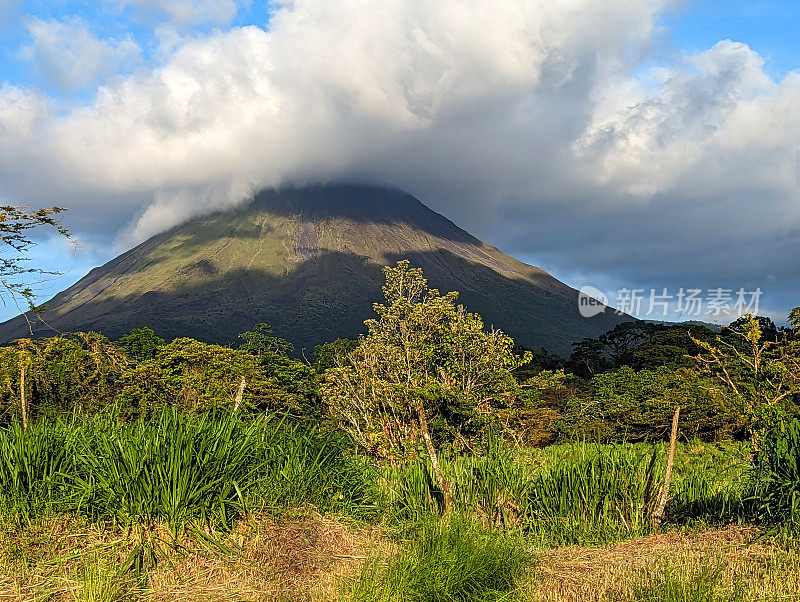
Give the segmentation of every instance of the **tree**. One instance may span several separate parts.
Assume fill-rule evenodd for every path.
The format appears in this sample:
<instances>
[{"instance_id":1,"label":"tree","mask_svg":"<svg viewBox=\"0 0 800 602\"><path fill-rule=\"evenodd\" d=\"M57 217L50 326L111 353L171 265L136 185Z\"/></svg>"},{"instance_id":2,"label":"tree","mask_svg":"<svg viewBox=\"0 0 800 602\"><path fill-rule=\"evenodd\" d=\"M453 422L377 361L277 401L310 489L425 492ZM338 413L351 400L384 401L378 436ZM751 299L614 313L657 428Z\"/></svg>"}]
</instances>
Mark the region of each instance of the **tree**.
<instances>
[{"instance_id":1,"label":"tree","mask_svg":"<svg viewBox=\"0 0 800 602\"><path fill-rule=\"evenodd\" d=\"M323 413L318 387L320 379L316 370L306 361L302 362L288 357L294 348L291 342L275 335L270 325L266 323L258 323L251 330L238 335L244 342L239 346L239 350L257 358L263 374L293 397L291 409L297 411L306 419L318 419Z\"/></svg>"},{"instance_id":2,"label":"tree","mask_svg":"<svg viewBox=\"0 0 800 602\"><path fill-rule=\"evenodd\" d=\"M154 358L160 347L165 344L165 340L155 334L153 330L147 327L133 329L118 339L120 345L130 357L138 361L148 360Z\"/></svg>"},{"instance_id":3,"label":"tree","mask_svg":"<svg viewBox=\"0 0 800 602\"><path fill-rule=\"evenodd\" d=\"M564 361L561 357L549 352L546 348L530 349L519 345L515 347L514 352L521 357L525 357L526 354L530 354L530 360L524 364L519 366L515 373L516 378L521 382L535 376L543 371L555 371L564 367Z\"/></svg>"},{"instance_id":4,"label":"tree","mask_svg":"<svg viewBox=\"0 0 800 602\"><path fill-rule=\"evenodd\" d=\"M730 395L743 401L751 411L755 425L769 423L786 411L785 405L800 394L800 353L797 342L788 340L775 341L765 337L762 328L763 321L748 314L744 321L738 320L737 330L729 329L725 336L718 337L716 343L694 340L703 351L696 359L701 368L722 383Z\"/></svg>"},{"instance_id":5,"label":"tree","mask_svg":"<svg viewBox=\"0 0 800 602\"><path fill-rule=\"evenodd\" d=\"M635 370L648 369L656 369L660 367L667 367L671 369L687 368L695 366L693 358L703 350L694 343L693 338L711 342L716 341L716 333L704 326L680 324L674 326L666 327L656 332L646 341L635 348L633 352L631 365Z\"/></svg>"},{"instance_id":6,"label":"tree","mask_svg":"<svg viewBox=\"0 0 800 602\"><path fill-rule=\"evenodd\" d=\"M435 289L429 289L420 268L411 268L408 261L400 261L395 267L385 267L384 303L373 306L379 318L365 321L368 333L350 355L348 364L342 363L327 372L323 394L332 413L360 445L374 452L390 455L410 453L421 441L431 463L442 497L444 511L449 512L452 501L452 485L444 478L430 426L433 421L442 425L443 435L458 439L464 429L488 414L493 406L509 404L516 395L517 383L510 371L531 358L515 356L511 338L494 329L486 331L481 318L456 304L458 293L452 292L442 295Z\"/></svg>"},{"instance_id":7,"label":"tree","mask_svg":"<svg viewBox=\"0 0 800 602\"><path fill-rule=\"evenodd\" d=\"M761 342L769 341L776 342L780 339L780 333L772 319L764 316L742 316L730 324L723 332L723 334L728 334L730 330L741 335L749 321L753 319L757 321L761 332Z\"/></svg>"},{"instance_id":8,"label":"tree","mask_svg":"<svg viewBox=\"0 0 800 602\"><path fill-rule=\"evenodd\" d=\"M634 359L634 350L649 339L655 333L663 329L662 325L637 320L621 323L598 338L606 354L611 360L616 368L626 365L631 365Z\"/></svg>"},{"instance_id":9,"label":"tree","mask_svg":"<svg viewBox=\"0 0 800 602\"><path fill-rule=\"evenodd\" d=\"M794 337L800 336L800 307L796 307L791 310L788 320L791 328L791 332Z\"/></svg>"},{"instance_id":10,"label":"tree","mask_svg":"<svg viewBox=\"0 0 800 602\"><path fill-rule=\"evenodd\" d=\"M604 345L600 340L591 338L585 338L581 341L572 343L573 350L565 366L569 371L583 378L590 378L594 375L611 369L612 365L604 353Z\"/></svg>"},{"instance_id":11,"label":"tree","mask_svg":"<svg viewBox=\"0 0 800 602\"><path fill-rule=\"evenodd\" d=\"M747 415L743 419L740 404L716 394L715 390L719 388L712 379L701 376L697 371L686 368L675 369L664 366L636 371L629 365L616 370L596 375L587 383L586 391L578 391L565 403L565 415L558 425L562 438L597 438L601 440L638 440L664 437L668 432L675 407L681 407L685 417L683 432L689 436L699 436L705 439L718 440L723 439L740 430Z\"/></svg>"},{"instance_id":12,"label":"tree","mask_svg":"<svg viewBox=\"0 0 800 602\"><path fill-rule=\"evenodd\" d=\"M263 410L289 410L298 408L296 396L284 389L276 380L265 373L257 357L237 349L204 343L190 338L179 338L159 348L153 359L142 361L122 375L122 391L117 398L121 414L126 417L147 416L156 408L166 405L175 405L183 411L198 413L219 408L235 408L241 403Z\"/></svg>"},{"instance_id":13,"label":"tree","mask_svg":"<svg viewBox=\"0 0 800 602\"><path fill-rule=\"evenodd\" d=\"M267 355L273 355L286 356L294 350L293 344L287 340L274 335L272 327L268 324L263 322L255 324L252 330L242 333L237 336L245 342L240 344L239 349L260 358Z\"/></svg>"},{"instance_id":14,"label":"tree","mask_svg":"<svg viewBox=\"0 0 800 602\"><path fill-rule=\"evenodd\" d=\"M40 226L48 226L53 228L61 235L69 239L69 232L62 227L55 217L66 209L57 207L29 210L25 208L6 205L0 207L0 239L2 243L0 251L0 285L16 304L19 299L24 300L31 310L36 309L33 303L34 295L29 278L34 275L56 275L53 272L27 266L25 254L35 244L28 235L28 231ZM2 251L11 252L11 255L2 254ZM0 292L0 298L4 298Z\"/></svg>"},{"instance_id":15,"label":"tree","mask_svg":"<svg viewBox=\"0 0 800 602\"><path fill-rule=\"evenodd\" d=\"M357 346L360 341L346 338L338 338L332 342L328 342L315 346L313 351L314 355L314 368L321 373L328 369L336 366L338 362L347 362L349 355Z\"/></svg>"},{"instance_id":16,"label":"tree","mask_svg":"<svg viewBox=\"0 0 800 602\"><path fill-rule=\"evenodd\" d=\"M19 339L8 345L0 348L0 415L20 414L24 425L37 417L46 416L62 416L66 414L92 414L105 410L120 391L124 372L130 368L130 361L123 352L100 333L79 332L36 340Z\"/></svg>"}]
</instances>

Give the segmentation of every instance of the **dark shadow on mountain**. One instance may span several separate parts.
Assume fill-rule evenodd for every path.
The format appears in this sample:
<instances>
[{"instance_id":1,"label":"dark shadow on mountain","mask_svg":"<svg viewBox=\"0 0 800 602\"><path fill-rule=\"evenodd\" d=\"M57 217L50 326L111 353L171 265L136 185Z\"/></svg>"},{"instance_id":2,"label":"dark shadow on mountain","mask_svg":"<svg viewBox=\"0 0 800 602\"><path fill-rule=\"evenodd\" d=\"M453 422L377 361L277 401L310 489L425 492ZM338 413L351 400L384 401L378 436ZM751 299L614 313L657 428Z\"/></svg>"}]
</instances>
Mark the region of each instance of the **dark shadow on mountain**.
<instances>
[{"instance_id":1,"label":"dark shadow on mountain","mask_svg":"<svg viewBox=\"0 0 800 602\"><path fill-rule=\"evenodd\" d=\"M398 189L358 184L335 184L262 190L246 209L258 208L280 216L299 216L305 221L333 218L341 218L356 222L390 225L404 223L432 235L447 239L454 237L460 241L481 244L478 240L443 216L435 212L413 196Z\"/></svg>"},{"instance_id":2,"label":"dark shadow on mountain","mask_svg":"<svg viewBox=\"0 0 800 602\"><path fill-rule=\"evenodd\" d=\"M381 300L382 267L356 254L326 252L307 259L285 276L277 277L258 269L241 269L210 273L200 284L182 287L171 292L151 291L125 297L106 296L103 300L87 302L66 313L58 313L59 302L69 290L55 296L42 316L43 320L58 331L92 330L101 332L113 339L135 327L148 326L165 338L186 336L209 342L226 344L235 343L238 335L259 322L269 322L277 334L292 341L298 351L341 337L355 337L365 330L363 321L374 316L371 304ZM521 278L508 278L486 266L445 251L417 252L395 256L392 260L409 259L413 265L422 267L431 287L446 291L459 290L461 302L470 310L482 315L487 326L492 325L510 334L517 343L533 348L543 346L560 355L570 353L570 343L588 336L596 336L631 317L603 314L587 320L579 315L576 292L563 285L555 289L545 289ZM27 324L22 316L0 324L0 341L29 336ZM37 321L35 336L53 336L54 330Z\"/></svg>"}]
</instances>

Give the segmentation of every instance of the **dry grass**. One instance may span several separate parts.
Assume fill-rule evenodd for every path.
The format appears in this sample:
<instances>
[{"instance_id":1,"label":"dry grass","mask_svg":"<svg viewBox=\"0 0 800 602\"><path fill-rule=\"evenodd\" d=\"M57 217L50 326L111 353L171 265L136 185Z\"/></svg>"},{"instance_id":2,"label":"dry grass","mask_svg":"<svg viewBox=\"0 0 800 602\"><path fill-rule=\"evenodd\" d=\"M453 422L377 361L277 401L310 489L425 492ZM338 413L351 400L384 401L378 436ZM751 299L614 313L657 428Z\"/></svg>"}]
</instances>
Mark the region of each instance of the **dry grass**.
<instances>
[{"instance_id":1,"label":"dry grass","mask_svg":"<svg viewBox=\"0 0 800 602\"><path fill-rule=\"evenodd\" d=\"M63 517L21 529L6 529L0 536L0 601L57 600L147 600L158 601L193 600L223 601L230 600L333 600L339 597L339 582L357 573L366 554L390 549L376 527L350 528L340 522L312 513L278 522L266 516L255 516L237 525L227 541L235 544L235 553L225 553L195 536L182 538L178 549L163 543L171 540L167 530L160 526L148 531L147 536L156 542L161 541L158 563L147 574L144 588L128 573L121 573L119 569L141 535L82 523L76 519Z\"/></svg>"},{"instance_id":2,"label":"dry grass","mask_svg":"<svg viewBox=\"0 0 800 602\"><path fill-rule=\"evenodd\" d=\"M343 580L358 574L366 556L391 554L395 548L377 527L350 527L337 520L308 512L278 521L268 516L255 516L238 524L227 540L237 551L226 554L197 536L181 538L182 551L164 544L158 564L147 573L145 584L137 583L130 573L122 573L118 568L134 547L138 535L66 516L21 529L4 529L0 534L0 601L56 600L99 601L127 600L160 601L196 600L235 601L299 600L320 601L340 599ZM755 540L758 530L748 527L728 527L694 534L674 532L636 539L602 547L571 547L539 552L536 567L521 585L522 597L537 602L588 602L633 600L633 587L657 576L665 565L693 571L709 566L722 566L722 591L741 589L745 600L800 600L800 551L787 549L767 540ZM170 539L162 526L148 531L148 537Z\"/></svg>"},{"instance_id":3,"label":"dry grass","mask_svg":"<svg viewBox=\"0 0 800 602\"><path fill-rule=\"evenodd\" d=\"M62 516L22 528L3 526L0 530L0 600L104 600L93 591L117 592L120 596L133 585L129 576L119 575L116 568L135 544L126 534L101 524L88 524L74 517Z\"/></svg>"},{"instance_id":4,"label":"dry grass","mask_svg":"<svg viewBox=\"0 0 800 602\"><path fill-rule=\"evenodd\" d=\"M230 538L241 548L238 554L230 556L195 553L181 554L171 567L164 563L150 575L147 599L160 601L193 600L333 600L338 597L338 586L342 579L356 574L367 554L385 545L377 528L371 526L353 530L335 520L314 514L278 523L267 517L254 517L236 527Z\"/></svg>"},{"instance_id":5,"label":"dry grass","mask_svg":"<svg viewBox=\"0 0 800 602\"><path fill-rule=\"evenodd\" d=\"M540 556L540 562L526 588L529 599L539 602L588 602L632 599L634 586L657 576L664 566L682 567L690 572L709 565L722 567L721 590L732 591L739 587L746 600L800 600L800 552L785 549L771 542L757 540L758 531L754 528L732 526L695 534L671 532L595 548L570 547L547 551Z\"/></svg>"}]
</instances>

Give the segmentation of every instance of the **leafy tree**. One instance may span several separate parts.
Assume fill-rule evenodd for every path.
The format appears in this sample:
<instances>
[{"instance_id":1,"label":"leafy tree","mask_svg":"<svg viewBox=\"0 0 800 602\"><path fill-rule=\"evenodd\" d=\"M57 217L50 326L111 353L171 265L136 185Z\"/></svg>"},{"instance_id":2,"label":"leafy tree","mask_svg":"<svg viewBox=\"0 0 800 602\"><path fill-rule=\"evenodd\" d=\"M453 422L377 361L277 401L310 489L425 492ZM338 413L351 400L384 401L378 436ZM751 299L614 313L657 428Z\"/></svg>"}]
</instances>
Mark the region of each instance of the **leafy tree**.
<instances>
[{"instance_id":1,"label":"leafy tree","mask_svg":"<svg viewBox=\"0 0 800 602\"><path fill-rule=\"evenodd\" d=\"M564 389L575 380L579 380L574 375L568 374L562 369L556 370L542 370L535 375L522 382L520 388L521 388L523 405L527 407L540 407L546 395Z\"/></svg>"},{"instance_id":2,"label":"leafy tree","mask_svg":"<svg viewBox=\"0 0 800 602\"><path fill-rule=\"evenodd\" d=\"M605 355L603 343L600 340L591 338L585 338L581 341L572 343L573 350L565 366L567 370L574 374L583 378L590 378L594 375L608 370L612 368L612 364Z\"/></svg>"},{"instance_id":3,"label":"leafy tree","mask_svg":"<svg viewBox=\"0 0 800 602\"><path fill-rule=\"evenodd\" d=\"M695 363L693 358L703 350L692 340L695 338L710 342L716 340L716 333L704 326L690 325L676 325L657 331L647 340L633 350L631 366L636 370L647 369L655 369L662 366L668 367L673 369L694 367Z\"/></svg>"},{"instance_id":4,"label":"leafy tree","mask_svg":"<svg viewBox=\"0 0 800 602\"><path fill-rule=\"evenodd\" d=\"M0 347L0 408L6 416L20 414L24 422L39 416L55 416L67 414L92 414L104 410L122 389L122 376L130 366L130 362L126 355L105 337L97 333L79 333L37 340L20 339L5 347Z\"/></svg>"},{"instance_id":5,"label":"leafy tree","mask_svg":"<svg viewBox=\"0 0 800 602\"><path fill-rule=\"evenodd\" d=\"M747 418L746 412L734 401L725 400L716 390L714 382L701 376L694 370L683 368L676 370L665 367L636 371L627 365L617 370L596 375L588 382L588 390L571 398L566 405L564 416L559 422L558 429L563 437L596 437L603 440L658 438L668 434L675 407L680 406L683 419L681 430L686 435L718 440L740 431Z\"/></svg>"},{"instance_id":6,"label":"leafy tree","mask_svg":"<svg viewBox=\"0 0 800 602\"><path fill-rule=\"evenodd\" d=\"M752 414L755 426L767 426L784 415L796 396L800 395L800 356L797 341L775 341L765 338L761 327L763 322L749 314L744 322L740 322L737 328L728 330L732 335L718 337L716 343L694 340L703 351L696 359L700 367L707 373L715 377L724 387L729 395L744 402Z\"/></svg>"},{"instance_id":7,"label":"leafy tree","mask_svg":"<svg viewBox=\"0 0 800 602\"><path fill-rule=\"evenodd\" d=\"M557 436L556 427L558 422L563 416L565 407L585 386L583 379L572 374L566 374L563 368L555 370L543 370L521 382L519 402L506 409L497 410L498 418L503 424L504 433L510 434L517 442L532 446L541 446L553 442ZM519 378L518 370L514 373Z\"/></svg>"},{"instance_id":8,"label":"leafy tree","mask_svg":"<svg viewBox=\"0 0 800 602\"><path fill-rule=\"evenodd\" d=\"M324 411L320 402L319 387L319 376L317 370L306 362L296 361L287 355L293 351L293 344L287 340L274 335L272 327L265 323L257 323L252 330L238 335L244 342L239 346L239 350L254 356L258 361L265 376L287 393L292 399L292 409L298 411L304 418L319 419Z\"/></svg>"},{"instance_id":9,"label":"leafy tree","mask_svg":"<svg viewBox=\"0 0 800 602\"><path fill-rule=\"evenodd\" d=\"M740 335L744 333L746 327L751 320L757 320L761 334L761 342L777 342L780 338L780 333L773 320L765 316L742 316L733 322L723 330L723 335L729 335L731 332ZM733 336L732 339L736 340L737 336ZM742 340L739 336L738 341Z\"/></svg>"},{"instance_id":10,"label":"leafy tree","mask_svg":"<svg viewBox=\"0 0 800 602\"><path fill-rule=\"evenodd\" d=\"M292 343L287 340L274 335L272 327L269 324L261 322L254 325L253 329L238 335L244 342L240 344L239 349L258 357L276 355L285 357L292 352L294 348Z\"/></svg>"},{"instance_id":11,"label":"leafy tree","mask_svg":"<svg viewBox=\"0 0 800 602\"><path fill-rule=\"evenodd\" d=\"M2 243L0 251L0 285L15 303L20 298L26 302L30 309L34 309L34 294L29 281L32 275L52 275L57 273L30 267L26 264L27 259L24 255L35 244L28 235L28 231L40 226L48 226L53 228L61 235L69 239L69 232L59 224L56 216L66 209L57 207L29 210L25 208L6 205L0 207L0 239Z\"/></svg>"},{"instance_id":12,"label":"leafy tree","mask_svg":"<svg viewBox=\"0 0 800 602\"><path fill-rule=\"evenodd\" d=\"M800 334L800 307L796 307L792 309L788 318L788 321L790 325L792 335L796 337Z\"/></svg>"},{"instance_id":13,"label":"leafy tree","mask_svg":"<svg viewBox=\"0 0 800 602\"><path fill-rule=\"evenodd\" d=\"M337 338L335 341L322 344L314 347L314 366L317 371L322 372L335 366L342 363L347 363L349 355L359 344L358 340L342 338Z\"/></svg>"},{"instance_id":14,"label":"leafy tree","mask_svg":"<svg viewBox=\"0 0 800 602\"><path fill-rule=\"evenodd\" d=\"M372 451L391 455L408 453L421 441L429 458L442 495L445 513L451 509L452 487L445 479L440 467L430 425L434 421L442 425L442 431L454 439L460 438L464 429L488 415L494 406L508 404L516 397L517 385L510 371L530 358L519 358L513 354L513 340L497 330L485 331L481 318L456 304L457 293L440 294L438 290L429 288L420 268L411 268L408 261L400 261L395 267L385 267L384 303L373 306L379 318L365 321L368 333L350 355L350 362L327 371L323 393L332 413L359 444Z\"/></svg>"},{"instance_id":15,"label":"leafy tree","mask_svg":"<svg viewBox=\"0 0 800 602\"><path fill-rule=\"evenodd\" d=\"M634 360L634 350L648 340L657 332L663 329L663 325L640 321L630 321L622 323L600 336L599 340L605 353L616 368L626 365L631 365Z\"/></svg>"},{"instance_id":16,"label":"leafy tree","mask_svg":"<svg viewBox=\"0 0 800 602\"><path fill-rule=\"evenodd\" d=\"M514 351L518 356L523 357L530 353L530 360L518 367L515 371L515 375L519 381L524 381L534 376L543 371L554 371L563 368L564 364L564 360L560 357L551 353L543 347L535 350L529 349L523 346L515 346Z\"/></svg>"},{"instance_id":17,"label":"leafy tree","mask_svg":"<svg viewBox=\"0 0 800 602\"><path fill-rule=\"evenodd\" d=\"M667 328L663 325L641 321L631 321L619 324L596 339L586 338L579 342L573 343L573 351L565 366L567 370L583 378L590 378L597 374L625 366L634 366L638 363L637 351L655 336Z\"/></svg>"},{"instance_id":18,"label":"leafy tree","mask_svg":"<svg viewBox=\"0 0 800 602\"><path fill-rule=\"evenodd\" d=\"M140 361L151 359L155 356L159 348L165 344L165 340L157 335L153 330L147 327L133 329L121 337L118 342L121 346L130 357Z\"/></svg>"},{"instance_id":19,"label":"leafy tree","mask_svg":"<svg viewBox=\"0 0 800 602\"><path fill-rule=\"evenodd\" d=\"M201 412L221 407L235 407L238 398L244 404L262 409L296 409L298 405L296 396L285 390L277 380L268 376L262 368L257 357L243 351L217 345L211 345L188 338L179 338L161 347L152 359L141 362L135 367L125 372L122 382L124 387L117 399L122 414L128 416L148 415L155 408L167 405L175 405L185 412Z\"/></svg>"}]
</instances>

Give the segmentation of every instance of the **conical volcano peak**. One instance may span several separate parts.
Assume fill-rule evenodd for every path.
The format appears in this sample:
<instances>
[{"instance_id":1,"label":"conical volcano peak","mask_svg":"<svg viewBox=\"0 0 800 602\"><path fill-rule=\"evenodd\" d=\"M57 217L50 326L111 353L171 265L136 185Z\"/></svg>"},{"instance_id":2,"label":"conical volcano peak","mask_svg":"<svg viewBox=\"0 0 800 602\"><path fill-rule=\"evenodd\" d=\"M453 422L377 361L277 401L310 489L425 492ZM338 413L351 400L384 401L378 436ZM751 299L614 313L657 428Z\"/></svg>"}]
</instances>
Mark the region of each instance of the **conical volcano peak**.
<instances>
[{"instance_id":1,"label":"conical volcano peak","mask_svg":"<svg viewBox=\"0 0 800 602\"><path fill-rule=\"evenodd\" d=\"M43 321L60 331L97 330L113 338L135 327L149 326L165 337L189 336L211 342L230 343L256 322L267 322L300 350L339 337L353 337L364 330L363 321L372 316L371 305L381 297L382 267L404 259L422 268L431 286L444 291L457 290L467 308L483 315L486 322L507 332L521 345L543 346L556 353L568 354L571 342L606 331L624 318L605 313L590 319L579 316L577 292L541 270L525 264L484 243L400 190L358 185L332 185L262 191L248 206L200 217L155 236L100 267L48 302ZM29 334L27 322L19 317L0 325L0 338L7 340ZM54 331L39 323L35 334L48 335Z\"/></svg>"}]
</instances>

